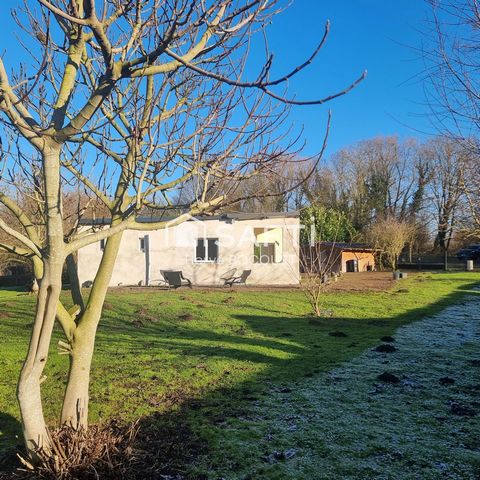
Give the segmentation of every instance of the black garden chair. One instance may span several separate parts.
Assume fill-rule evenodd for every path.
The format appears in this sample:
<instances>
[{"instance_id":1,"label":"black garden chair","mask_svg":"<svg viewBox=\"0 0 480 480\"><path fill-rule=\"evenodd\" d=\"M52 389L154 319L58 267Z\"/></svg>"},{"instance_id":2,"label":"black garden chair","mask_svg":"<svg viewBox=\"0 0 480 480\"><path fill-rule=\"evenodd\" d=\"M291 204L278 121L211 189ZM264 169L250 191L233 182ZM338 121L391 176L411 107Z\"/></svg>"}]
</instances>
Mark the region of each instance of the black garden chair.
<instances>
[{"instance_id":1,"label":"black garden chair","mask_svg":"<svg viewBox=\"0 0 480 480\"><path fill-rule=\"evenodd\" d=\"M169 288L173 288L176 289L183 286L187 286L192 289L192 283L189 278L184 277L181 271L167 271L161 270L160 272L165 280L165 281Z\"/></svg>"},{"instance_id":2,"label":"black garden chair","mask_svg":"<svg viewBox=\"0 0 480 480\"><path fill-rule=\"evenodd\" d=\"M224 277L224 286L227 286L232 287L235 285L246 285L246 281L249 276L250 276L251 272L251 270L243 270L242 274L239 276L233 276L233 275L229 278L225 279Z\"/></svg>"}]
</instances>

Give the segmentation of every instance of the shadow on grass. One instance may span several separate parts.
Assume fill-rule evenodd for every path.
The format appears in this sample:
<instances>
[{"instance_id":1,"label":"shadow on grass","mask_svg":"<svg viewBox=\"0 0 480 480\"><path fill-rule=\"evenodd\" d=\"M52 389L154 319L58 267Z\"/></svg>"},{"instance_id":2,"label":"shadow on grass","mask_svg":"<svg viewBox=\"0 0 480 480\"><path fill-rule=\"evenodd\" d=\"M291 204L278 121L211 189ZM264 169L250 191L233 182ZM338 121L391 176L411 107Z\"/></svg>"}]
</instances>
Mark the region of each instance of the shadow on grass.
<instances>
[{"instance_id":1,"label":"shadow on grass","mask_svg":"<svg viewBox=\"0 0 480 480\"><path fill-rule=\"evenodd\" d=\"M230 419L241 417L249 418L253 404L263 401L272 389L288 388L293 390L299 380L327 371L371 348L379 344L381 336L392 335L398 327L437 313L449 305L460 302L466 294L480 294L472 288L479 284L473 283L432 304L411 310L401 315L383 319L369 318L362 319L340 318L321 320L303 317L276 318L266 315L236 315L238 319L244 321L254 332L280 338L285 338L295 344L282 343L274 340L260 341L248 338L220 335L207 331L197 331L190 335L182 333L182 346L158 342L162 348L177 349L209 356L221 356L233 359L269 363L265 370L246 381L233 387L218 387L197 398L188 398L177 392L176 397L168 399L175 407L174 411L149 415L141 420L138 443L143 453L142 465L128 478L166 478L161 475L173 475L169 478L205 479L218 469L225 471L225 464L235 468L235 459L222 458L222 430ZM287 358L267 358L261 354L234 349L231 345L243 346L249 343L282 350ZM207 346L198 346L198 340L209 340L214 344ZM333 331L345 332L345 337L330 336ZM308 331L316 333L308 335Z\"/></svg>"},{"instance_id":2,"label":"shadow on grass","mask_svg":"<svg viewBox=\"0 0 480 480\"><path fill-rule=\"evenodd\" d=\"M0 412L0 452L3 452L0 456L0 472L16 464L17 462L16 452L21 448L20 441L22 430L21 425L16 418L6 413Z\"/></svg>"}]
</instances>

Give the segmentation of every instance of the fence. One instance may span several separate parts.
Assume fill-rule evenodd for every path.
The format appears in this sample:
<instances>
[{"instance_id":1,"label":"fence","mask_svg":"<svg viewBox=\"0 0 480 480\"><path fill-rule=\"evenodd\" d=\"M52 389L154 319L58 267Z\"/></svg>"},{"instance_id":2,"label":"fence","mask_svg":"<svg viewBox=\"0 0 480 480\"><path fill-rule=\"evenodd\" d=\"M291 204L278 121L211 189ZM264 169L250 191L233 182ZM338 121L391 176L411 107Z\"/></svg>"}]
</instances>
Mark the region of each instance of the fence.
<instances>
[{"instance_id":1,"label":"fence","mask_svg":"<svg viewBox=\"0 0 480 480\"><path fill-rule=\"evenodd\" d=\"M406 270L445 270L445 258L440 255L423 255L413 259L412 263L402 256L398 263L398 268ZM466 260L460 260L454 256L447 256L447 270L464 271L466 270ZM480 261L478 260L474 262L474 266L476 269L480 268Z\"/></svg>"}]
</instances>

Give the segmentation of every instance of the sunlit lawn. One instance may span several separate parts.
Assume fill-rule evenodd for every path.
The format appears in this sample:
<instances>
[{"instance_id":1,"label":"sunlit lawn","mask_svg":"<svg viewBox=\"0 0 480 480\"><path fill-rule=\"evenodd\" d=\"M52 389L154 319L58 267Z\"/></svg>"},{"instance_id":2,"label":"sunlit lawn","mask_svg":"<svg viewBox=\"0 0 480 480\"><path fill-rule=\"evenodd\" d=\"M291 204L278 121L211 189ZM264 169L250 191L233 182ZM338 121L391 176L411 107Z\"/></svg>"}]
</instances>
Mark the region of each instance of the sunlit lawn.
<instances>
[{"instance_id":1,"label":"sunlit lawn","mask_svg":"<svg viewBox=\"0 0 480 480\"><path fill-rule=\"evenodd\" d=\"M288 385L296 379L309 377L332 368L377 344L382 336L392 334L399 326L438 311L458 299L480 281L480 273L457 273L453 274L422 274L403 281L387 292L345 293L330 293L325 296L325 308L332 311L334 317L321 320L310 318L308 305L300 290L256 290L188 289L175 291L145 290L132 292L112 290L108 296L97 340L92 379L91 420L97 422L115 418L125 422L143 417L155 422L163 416L173 423L180 413L194 436L203 440L214 462L219 455L220 433L214 426L220 420L246 410L252 399L261 399L266 387ZM16 381L27 346L35 301L34 297L5 290L0 292L0 414L1 426L0 449L16 443L18 411L15 396ZM67 372L68 358L58 355L56 345L62 334L57 329L46 371L47 379L44 385L44 401L47 418L52 424L56 421ZM338 331L346 333L345 337L328 335Z\"/></svg>"}]
</instances>

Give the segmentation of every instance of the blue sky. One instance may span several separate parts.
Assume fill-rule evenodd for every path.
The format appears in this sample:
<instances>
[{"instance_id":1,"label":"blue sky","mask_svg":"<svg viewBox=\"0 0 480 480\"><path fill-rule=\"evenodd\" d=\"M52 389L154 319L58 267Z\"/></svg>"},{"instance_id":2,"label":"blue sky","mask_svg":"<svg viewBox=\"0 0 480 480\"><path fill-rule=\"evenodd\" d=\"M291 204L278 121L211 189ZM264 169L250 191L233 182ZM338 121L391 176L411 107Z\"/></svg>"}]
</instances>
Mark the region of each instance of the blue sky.
<instances>
[{"instance_id":1,"label":"blue sky","mask_svg":"<svg viewBox=\"0 0 480 480\"><path fill-rule=\"evenodd\" d=\"M295 124L305 124L305 137L308 143L306 153L312 153L320 149L327 110L332 109L332 126L327 155L343 147L359 140L380 135L393 135L422 137L432 132L426 113L422 83L418 79L424 68L422 59L417 49L425 39L420 31L426 30L426 20L430 13L430 6L423 0L295 0L293 5L280 16L276 17L270 31L270 45L277 54L277 66L296 64L308 55L322 34L325 21L329 19L331 23L331 32L327 43L313 65L291 83L291 91L296 93L299 98L317 98L343 88L360 75L364 68L368 70L368 78L349 94L320 107L297 107L292 113Z\"/></svg>"},{"instance_id":2,"label":"blue sky","mask_svg":"<svg viewBox=\"0 0 480 480\"><path fill-rule=\"evenodd\" d=\"M313 154L319 150L322 144L328 108L332 110L332 127L328 145L327 156L341 148L360 140L381 135L417 136L421 137L432 131L423 104L423 86L415 77L422 73L423 67L422 59L416 50L424 39L420 31L425 28L425 21L429 13L429 4L424 0L294 0L293 5L280 15L276 16L269 30L270 48L275 54L275 73L284 73L307 58L322 36L325 22L328 18L331 23L331 32L326 45L312 66L294 78L290 85L290 91L300 99L310 99L319 98L345 88L367 68L368 78L352 92L323 106L309 107L297 107L292 110L291 119L297 127L304 125L304 136L307 143L305 154ZM0 40L7 64L17 60L13 34L17 30L8 12L15 2L5 2L0 5L2 24ZM251 60L260 62L261 58L255 54Z\"/></svg>"}]
</instances>

